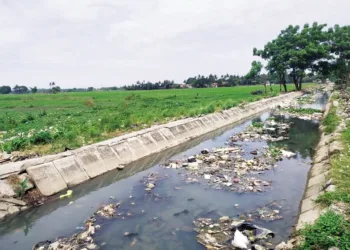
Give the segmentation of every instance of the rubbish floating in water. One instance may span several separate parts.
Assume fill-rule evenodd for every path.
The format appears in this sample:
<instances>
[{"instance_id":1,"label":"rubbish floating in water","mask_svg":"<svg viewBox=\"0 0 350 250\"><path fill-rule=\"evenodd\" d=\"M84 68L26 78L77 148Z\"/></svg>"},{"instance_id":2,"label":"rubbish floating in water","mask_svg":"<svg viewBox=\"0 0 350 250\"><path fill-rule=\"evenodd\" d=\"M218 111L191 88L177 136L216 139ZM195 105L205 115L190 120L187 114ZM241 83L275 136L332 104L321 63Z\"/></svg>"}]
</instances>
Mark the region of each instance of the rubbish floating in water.
<instances>
[{"instance_id":1,"label":"rubbish floating in water","mask_svg":"<svg viewBox=\"0 0 350 250\"><path fill-rule=\"evenodd\" d=\"M187 214L190 212L186 209L180 212L174 213L174 217L175 215L176 217L181 215L182 214Z\"/></svg>"},{"instance_id":2,"label":"rubbish floating in water","mask_svg":"<svg viewBox=\"0 0 350 250\"><path fill-rule=\"evenodd\" d=\"M67 190L67 193L63 195L60 195L59 198L61 199L66 197L70 197L73 193L73 191L71 190Z\"/></svg>"},{"instance_id":3,"label":"rubbish floating in water","mask_svg":"<svg viewBox=\"0 0 350 250\"><path fill-rule=\"evenodd\" d=\"M232 247L243 249L249 249L253 245L255 249L260 249L271 248L273 235L275 234L271 231L240 219L230 218L228 216L224 216L215 221L210 218L199 218L194 222L195 226L195 230L198 234L197 237L197 241L208 249L233 249Z\"/></svg>"},{"instance_id":4,"label":"rubbish floating in water","mask_svg":"<svg viewBox=\"0 0 350 250\"><path fill-rule=\"evenodd\" d=\"M272 201L264 206L250 211L245 212L245 213L240 215L240 218L242 218L248 221L260 220L265 221L271 221L283 219L283 217L281 214L280 210L282 206L280 205L281 201Z\"/></svg>"}]
</instances>

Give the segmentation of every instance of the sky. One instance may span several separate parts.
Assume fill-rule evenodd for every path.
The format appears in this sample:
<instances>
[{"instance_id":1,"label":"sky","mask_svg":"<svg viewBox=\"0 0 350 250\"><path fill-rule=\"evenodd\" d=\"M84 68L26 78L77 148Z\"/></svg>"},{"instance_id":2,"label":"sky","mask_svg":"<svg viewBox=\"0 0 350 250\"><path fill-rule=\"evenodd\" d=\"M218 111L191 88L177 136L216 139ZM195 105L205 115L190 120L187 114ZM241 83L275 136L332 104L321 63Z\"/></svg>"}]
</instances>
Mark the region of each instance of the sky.
<instances>
[{"instance_id":1,"label":"sky","mask_svg":"<svg viewBox=\"0 0 350 250\"><path fill-rule=\"evenodd\" d=\"M187 0L15 0L0 0L0 85L24 85L47 89L52 81L62 88L77 88L132 85L139 80L151 81L174 80L181 83L190 76L216 74L246 74L249 70L252 61L260 59L251 55L254 47L261 48L269 41L275 38L279 32L290 24L299 25L316 21L321 23L346 25L350 25L350 0Z\"/></svg>"}]
</instances>

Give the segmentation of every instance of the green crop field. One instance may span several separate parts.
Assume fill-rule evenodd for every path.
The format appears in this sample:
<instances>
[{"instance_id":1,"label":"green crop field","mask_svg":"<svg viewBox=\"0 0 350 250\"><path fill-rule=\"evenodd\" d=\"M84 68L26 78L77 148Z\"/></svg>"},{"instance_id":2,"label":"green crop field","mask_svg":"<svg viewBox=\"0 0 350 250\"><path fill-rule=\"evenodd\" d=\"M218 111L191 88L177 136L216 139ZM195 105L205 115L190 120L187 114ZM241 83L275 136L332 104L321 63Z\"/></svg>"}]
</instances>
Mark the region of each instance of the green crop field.
<instances>
[{"instance_id":1,"label":"green crop field","mask_svg":"<svg viewBox=\"0 0 350 250\"><path fill-rule=\"evenodd\" d=\"M119 135L128 131L141 129L157 123L163 123L170 120L188 116L195 116L233 107L241 103L256 101L266 96L264 95L250 95L252 91L263 90L263 86L240 86L227 88L185 89L142 91L102 91L71 93L7 95L0 95L0 151L10 152L15 151L25 151L40 154L45 154L63 151L66 148L75 148ZM273 86L274 92L267 94L274 96L279 94L279 85ZM294 90L294 85L288 85L289 90ZM311 83L304 86L311 86Z\"/></svg>"}]
</instances>

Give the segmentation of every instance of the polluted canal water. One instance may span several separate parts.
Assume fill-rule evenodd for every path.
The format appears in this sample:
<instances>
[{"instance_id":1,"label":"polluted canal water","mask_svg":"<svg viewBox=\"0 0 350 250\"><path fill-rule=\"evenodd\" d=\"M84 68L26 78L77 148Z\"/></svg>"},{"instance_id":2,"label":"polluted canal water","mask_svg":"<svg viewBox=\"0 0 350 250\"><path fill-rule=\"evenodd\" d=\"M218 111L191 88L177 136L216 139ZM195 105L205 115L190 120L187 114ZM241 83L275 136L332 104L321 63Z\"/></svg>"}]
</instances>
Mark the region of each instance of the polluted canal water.
<instances>
[{"instance_id":1,"label":"polluted canal water","mask_svg":"<svg viewBox=\"0 0 350 250\"><path fill-rule=\"evenodd\" d=\"M318 122L285 117L275 117L275 121L291 124L288 133L288 139L275 142L269 142L265 140L250 140L232 141L235 135L244 131L253 124L262 124L270 120L271 112L265 112L250 119L196 139L186 145L177 147L126 166L123 171L114 171L74 188L72 196L64 199L54 197L47 203L1 222L0 227L0 249L30 249L39 242L55 242L58 237L70 237L85 230L93 219L94 227L93 244L87 245L85 249L160 249L206 249L203 245L198 243L198 233L193 230L201 224L200 219L211 219L213 223L221 218L244 218L259 227L268 229L274 233L274 237L270 242L272 246L288 238L296 221L307 178L307 174L311 166L313 150L319 139ZM235 184L233 180L229 180L226 188L219 185L221 180L211 180L208 174L201 176L179 166L184 161L193 161L191 156L196 155L205 158L204 154L212 152L212 148L222 148L235 147L241 150L234 155L245 163L260 157L271 148L282 148L287 152L292 152L296 154L273 163L273 167L254 173L247 173L244 178L257 178L260 183L270 183L262 188L243 189L239 191L231 189ZM328 99L323 96L311 107L322 109ZM126 168L132 168L133 176L122 176ZM114 205L106 208L109 203ZM94 214L97 210L103 212Z\"/></svg>"}]
</instances>

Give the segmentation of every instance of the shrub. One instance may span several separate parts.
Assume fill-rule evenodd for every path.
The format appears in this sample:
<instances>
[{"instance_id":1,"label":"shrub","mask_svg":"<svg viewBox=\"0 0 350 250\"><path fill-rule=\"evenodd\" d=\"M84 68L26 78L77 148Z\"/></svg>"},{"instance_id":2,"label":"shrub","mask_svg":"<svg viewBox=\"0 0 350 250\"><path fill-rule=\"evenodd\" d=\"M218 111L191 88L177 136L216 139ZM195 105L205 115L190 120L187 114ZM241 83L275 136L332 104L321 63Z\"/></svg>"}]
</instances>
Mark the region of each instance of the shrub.
<instances>
[{"instance_id":1,"label":"shrub","mask_svg":"<svg viewBox=\"0 0 350 250\"><path fill-rule=\"evenodd\" d=\"M93 107L94 105L94 100L92 99L90 99L84 102L85 107L86 106L89 107Z\"/></svg>"},{"instance_id":2,"label":"shrub","mask_svg":"<svg viewBox=\"0 0 350 250\"><path fill-rule=\"evenodd\" d=\"M301 250L309 250L328 249L332 247L337 247L340 249L350 249L350 223L345 220L342 215L337 214L331 211L327 211L325 214L321 215L314 225L306 225L304 229L300 232L303 239L302 244L296 249Z\"/></svg>"},{"instance_id":3,"label":"shrub","mask_svg":"<svg viewBox=\"0 0 350 250\"><path fill-rule=\"evenodd\" d=\"M33 134L31 138L30 136L30 143L35 144L33 145L39 144L43 144L50 143L53 139L53 138L52 134L48 131L41 131L37 133L35 133Z\"/></svg>"},{"instance_id":4,"label":"shrub","mask_svg":"<svg viewBox=\"0 0 350 250\"><path fill-rule=\"evenodd\" d=\"M254 95L262 95L263 93L263 91L261 90L255 90L257 91L253 91L249 94Z\"/></svg>"},{"instance_id":5,"label":"shrub","mask_svg":"<svg viewBox=\"0 0 350 250\"><path fill-rule=\"evenodd\" d=\"M325 130L326 134L329 134L335 131L336 127L339 125L340 121L340 120L336 113L336 108L333 106L332 106L329 112L326 116L322 122L322 123L325 127Z\"/></svg>"}]
</instances>

